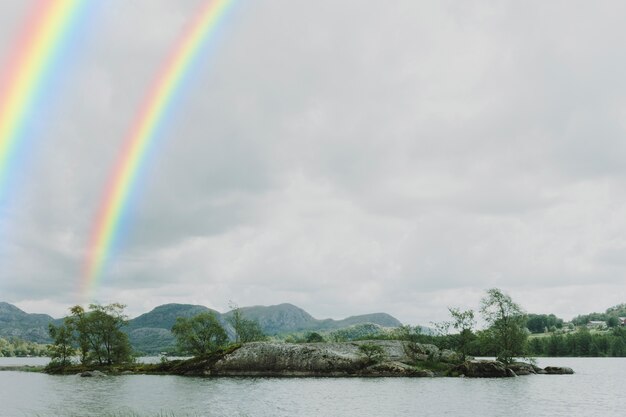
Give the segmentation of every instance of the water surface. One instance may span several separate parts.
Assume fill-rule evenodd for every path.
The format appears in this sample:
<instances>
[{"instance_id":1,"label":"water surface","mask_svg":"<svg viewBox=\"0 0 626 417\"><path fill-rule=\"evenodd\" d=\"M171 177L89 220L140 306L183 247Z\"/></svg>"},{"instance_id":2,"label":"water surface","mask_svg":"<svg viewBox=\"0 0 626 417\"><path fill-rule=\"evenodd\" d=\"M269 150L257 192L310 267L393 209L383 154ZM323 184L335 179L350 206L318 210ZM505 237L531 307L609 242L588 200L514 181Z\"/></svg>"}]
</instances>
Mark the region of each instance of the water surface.
<instances>
[{"instance_id":1,"label":"water surface","mask_svg":"<svg viewBox=\"0 0 626 417\"><path fill-rule=\"evenodd\" d=\"M147 416L169 411L181 416L414 416L623 416L626 405L623 388L626 377L626 358L554 358L539 360L539 366L554 365L572 366L576 375L542 375L503 379L423 378L208 378L142 375L113 376L102 378L81 378L77 376L52 376L43 374L7 371L0 373L0 416L95 416L114 413L133 412Z\"/></svg>"}]
</instances>

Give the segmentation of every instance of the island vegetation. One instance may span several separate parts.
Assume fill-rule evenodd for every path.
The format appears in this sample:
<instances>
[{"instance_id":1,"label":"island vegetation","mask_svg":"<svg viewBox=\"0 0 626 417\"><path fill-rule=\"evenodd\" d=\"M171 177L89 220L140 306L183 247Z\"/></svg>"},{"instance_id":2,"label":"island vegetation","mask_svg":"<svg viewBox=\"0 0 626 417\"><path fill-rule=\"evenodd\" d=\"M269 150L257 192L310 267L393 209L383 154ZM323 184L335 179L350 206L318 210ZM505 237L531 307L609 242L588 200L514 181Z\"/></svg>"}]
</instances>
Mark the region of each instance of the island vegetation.
<instances>
[{"instance_id":1,"label":"island vegetation","mask_svg":"<svg viewBox=\"0 0 626 417\"><path fill-rule=\"evenodd\" d=\"M193 357L185 360L170 360L165 356L158 364L143 364L134 362L129 339L122 329L129 323L120 304L101 305L93 304L86 310L79 306L71 307L69 316L59 325L50 324L49 331L53 341L49 349L51 360L45 371L52 373L90 373L96 371L140 373L159 373L189 375L314 376L433 376L437 375L498 376L543 372L529 364L522 364L518 361L528 356L528 341L527 316L520 306L499 289L489 289L481 301L479 313L488 326L483 330L476 330L475 311L449 307L450 320L436 324L437 334L427 333L417 326L400 326L381 333L360 335L354 330L336 330L324 335L318 332L309 332L300 336L291 335L282 339L265 335L257 321L245 317L245 313L234 304L232 313L222 323L212 311L202 311L190 317L177 317L171 329L177 343L177 353ZM471 361L477 352L497 357L495 361Z\"/></svg>"},{"instance_id":2,"label":"island vegetation","mask_svg":"<svg viewBox=\"0 0 626 417\"><path fill-rule=\"evenodd\" d=\"M28 341L15 337L10 337L8 338L0 338L0 357L39 357L48 356L49 352L49 345Z\"/></svg>"}]
</instances>

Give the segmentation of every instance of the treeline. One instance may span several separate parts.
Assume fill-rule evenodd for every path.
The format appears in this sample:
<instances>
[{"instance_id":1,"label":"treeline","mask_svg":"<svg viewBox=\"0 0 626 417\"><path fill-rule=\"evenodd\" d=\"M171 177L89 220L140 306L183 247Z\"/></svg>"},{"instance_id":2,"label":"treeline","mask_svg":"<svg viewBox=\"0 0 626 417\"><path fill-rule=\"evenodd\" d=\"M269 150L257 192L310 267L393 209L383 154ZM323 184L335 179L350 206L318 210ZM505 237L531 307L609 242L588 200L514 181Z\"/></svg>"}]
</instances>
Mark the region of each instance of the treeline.
<instances>
[{"instance_id":1,"label":"treeline","mask_svg":"<svg viewBox=\"0 0 626 417\"><path fill-rule=\"evenodd\" d=\"M134 354L127 335L121 329L129 323L123 311L126 306L117 303L106 305L90 304L87 310L78 305L71 308L70 313L59 326L49 324L49 333L54 342L46 350L52 359L46 368L48 372L63 372L79 367L109 367L134 363ZM178 354L200 356L208 355L230 345L262 340L266 338L257 321L246 319L240 309L235 305L233 313L227 320L232 327L234 334L229 335L217 318L212 312L203 312L191 317L178 317L171 330L177 341Z\"/></svg>"},{"instance_id":2,"label":"treeline","mask_svg":"<svg viewBox=\"0 0 626 417\"><path fill-rule=\"evenodd\" d=\"M581 327L575 332L563 334L554 334L544 337L537 337L529 339L527 346L527 351L529 356L549 356L556 357L565 356L588 357L626 357L626 330L622 327L615 327L610 332L596 333L591 333L586 327Z\"/></svg>"},{"instance_id":3,"label":"treeline","mask_svg":"<svg viewBox=\"0 0 626 417\"><path fill-rule=\"evenodd\" d=\"M584 315L579 315L572 319L572 323L577 326L586 325L590 321L602 321L606 322L608 327L614 327L619 324L619 317L626 317L626 304L619 304L608 309L603 313L592 313Z\"/></svg>"},{"instance_id":4,"label":"treeline","mask_svg":"<svg viewBox=\"0 0 626 417\"><path fill-rule=\"evenodd\" d=\"M0 338L0 357L15 357L38 356L48 356L48 345L45 345L27 341L17 338L12 337L8 339Z\"/></svg>"}]
</instances>

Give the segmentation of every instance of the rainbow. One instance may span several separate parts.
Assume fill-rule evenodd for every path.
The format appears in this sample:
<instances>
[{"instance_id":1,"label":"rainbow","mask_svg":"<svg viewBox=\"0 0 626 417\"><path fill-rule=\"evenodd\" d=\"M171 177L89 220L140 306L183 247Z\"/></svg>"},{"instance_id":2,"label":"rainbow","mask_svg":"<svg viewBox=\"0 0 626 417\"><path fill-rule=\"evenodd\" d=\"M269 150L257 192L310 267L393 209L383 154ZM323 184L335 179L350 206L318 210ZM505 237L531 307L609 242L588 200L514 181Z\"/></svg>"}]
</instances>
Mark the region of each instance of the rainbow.
<instances>
[{"instance_id":1,"label":"rainbow","mask_svg":"<svg viewBox=\"0 0 626 417\"><path fill-rule=\"evenodd\" d=\"M71 38L87 2L83 0L38 0L34 6L33 11L22 30L22 34L14 45L14 50L5 65L0 78L0 204L6 200L11 176L17 169L21 148L31 132L32 123L29 123L35 109L45 97L46 88Z\"/></svg>"},{"instance_id":2,"label":"rainbow","mask_svg":"<svg viewBox=\"0 0 626 417\"><path fill-rule=\"evenodd\" d=\"M215 0L207 2L195 17L166 61L147 96L124 143L122 151L110 178L92 233L82 276L82 296L89 300L120 232L123 217L142 167L159 132L163 127L166 117L173 109L173 99L182 86L184 78L188 74L207 41L212 37L234 0Z\"/></svg>"}]
</instances>

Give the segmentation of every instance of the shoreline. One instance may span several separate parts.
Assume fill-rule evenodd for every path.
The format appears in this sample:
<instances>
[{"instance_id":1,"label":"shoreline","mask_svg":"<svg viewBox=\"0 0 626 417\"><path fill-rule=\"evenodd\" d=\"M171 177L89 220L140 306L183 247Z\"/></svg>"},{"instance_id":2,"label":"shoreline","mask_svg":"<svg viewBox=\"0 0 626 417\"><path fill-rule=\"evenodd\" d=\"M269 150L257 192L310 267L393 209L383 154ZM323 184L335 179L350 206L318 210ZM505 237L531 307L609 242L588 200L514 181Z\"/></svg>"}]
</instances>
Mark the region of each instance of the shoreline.
<instances>
[{"instance_id":1,"label":"shoreline","mask_svg":"<svg viewBox=\"0 0 626 417\"><path fill-rule=\"evenodd\" d=\"M466 377L474 378L493 377L511 377L535 374L573 374L573 369L565 367L547 367L543 369L527 362L518 362L507 365L496 360L467 360L462 362L457 352L439 349L433 345L393 340L371 340L355 342L292 344L288 343L258 342L231 346L208 355L182 360L163 361L151 364L128 364L112 366L76 365L65 367L47 367L43 371L50 374L79 374L86 377L102 376L106 373L119 375L144 374L214 377L322 377L341 378L364 377ZM379 356L368 355L368 348L376 347ZM35 370L22 367L22 370ZM21 370L12 366L12 370Z\"/></svg>"}]
</instances>

